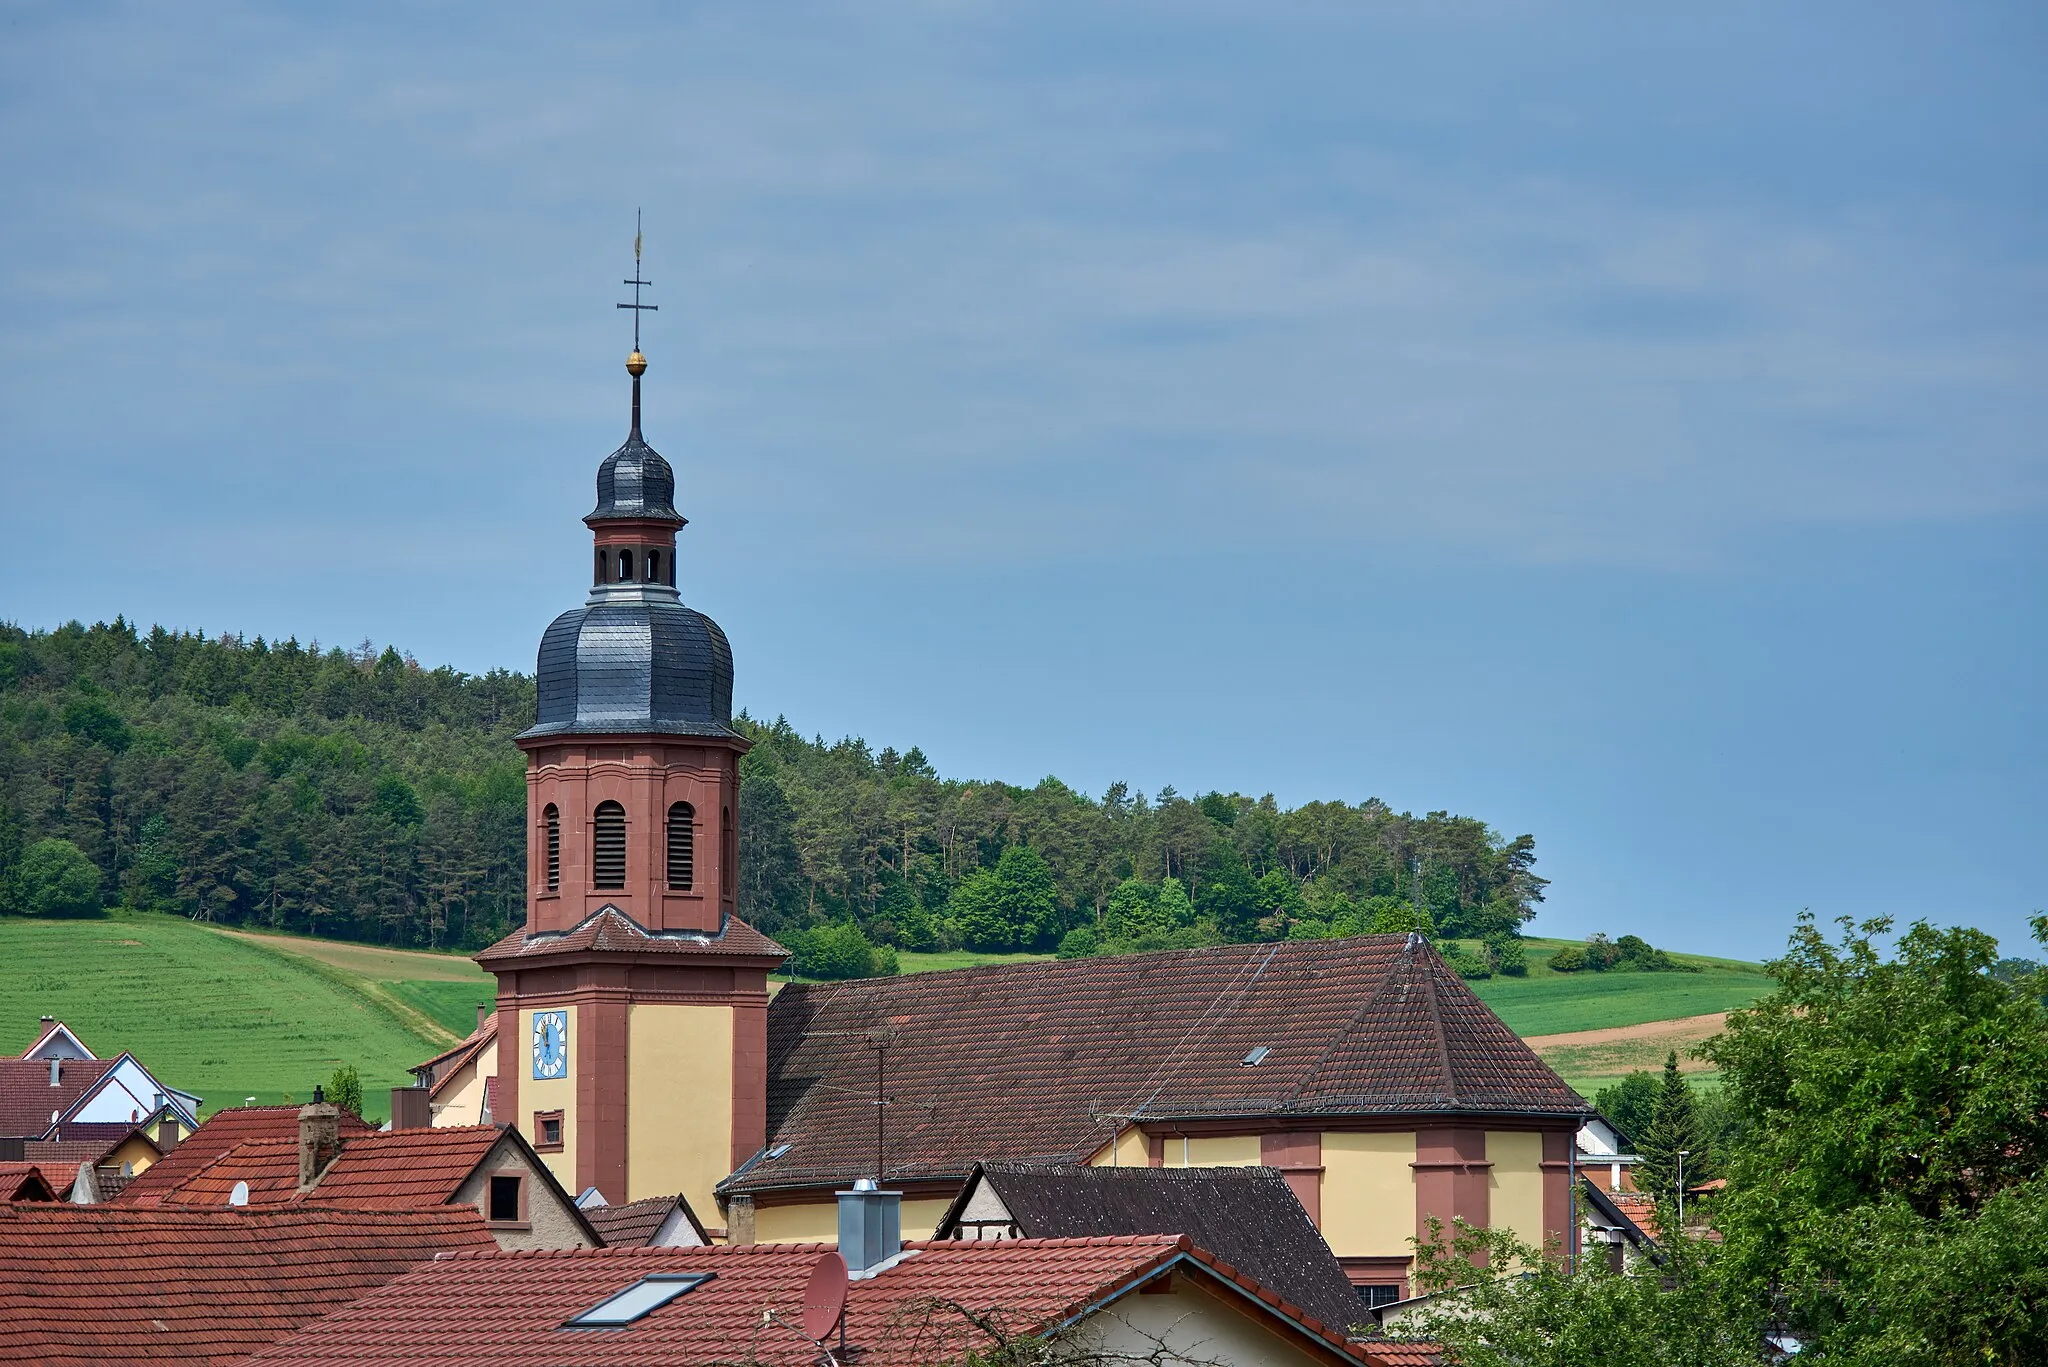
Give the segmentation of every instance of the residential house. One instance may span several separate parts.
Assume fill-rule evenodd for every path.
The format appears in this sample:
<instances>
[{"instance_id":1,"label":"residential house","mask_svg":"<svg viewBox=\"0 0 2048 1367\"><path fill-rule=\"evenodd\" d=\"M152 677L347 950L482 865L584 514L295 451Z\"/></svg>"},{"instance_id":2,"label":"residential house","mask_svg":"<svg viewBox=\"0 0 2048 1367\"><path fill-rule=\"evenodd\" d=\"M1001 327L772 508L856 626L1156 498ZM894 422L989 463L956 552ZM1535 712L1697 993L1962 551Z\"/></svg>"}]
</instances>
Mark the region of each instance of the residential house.
<instances>
[{"instance_id":1,"label":"residential house","mask_svg":"<svg viewBox=\"0 0 2048 1367\"><path fill-rule=\"evenodd\" d=\"M476 1030L457 1045L413 1067L417 1087L426 1093L429 1107L428 1124L454 1126L492 1123L494 1115L490 1104L498 1065L497 1018L487 1005L479 1004Z\"/></svg>"},{"instance_id":2,"label":"residential house","mask_svg":"<svg viewBox=\"0 0 2048 1367\"><path fill-rule=\"evenodd\" d=\"M65 1023L44 1016L34 1041L20 1056L0 1058L0 1161L30 1160L55 1165L67 1161L115 1162L139 1172L196 1128L201 1097L165 1086L128 1052L107 1060L94 1055ZM115 1153L137 1129L147 1135L149 1142ZM69 1149L43 1148L31 1153L30 1145L71 1145Z\"/></svg>"},{"instance_id":3,"label":"residential house","mask_svg":"<svg viewBox=\"0 0 2048 1367\"><path fill-rule=\"evenodd\" d=\"M73 1367L227 1367L442 1253L496 1248L476 1211L458 1207L388 1211L349 1211L307 1207L249 1211L0 1203L0 1356L10 1363Z\"/></svg>"},{"instance_id":4,"label":"residential house","mask_svg":"<svg viewBox=\"0 0 2048 1367\"><path fill-rule=\"evenodd\" d=\"M810 1367L821 1360L858 1361L864 1367L923 1367L1000 1343L1047 1339L1139 1362L1163 1352L1171 1360L1284 1367L1365 1363L1366 1353L1251 1278L1176 1235L900 1244L886 1232L896 1216L893 1193L847 1192L852 1211L836 1252L830 1245L740 1245L452 1256L422 1266L256 1357L255 1364L489 1364L493 1367L688 1367L744 1361L768 1367Z\"/></svg>"},{"instance_id":5,"label":"residential house","mask_svg":"<svg viewBox=\"0 0 2048 1367\"><path fill-rule=\"evenodd\" d=\"M1576 1137L1577 1165L1583 1175L1611 1193L1635 1189L1633 1170L1639 1159L1630 1140L1601 1115L1594 1114L1587 1117Z\"/></svg>"},{"instance_id":6,"label":"residential house","mask_svg":"<svg viewBox=\"0 0 2048 1367\"><path fill-rule=\"evenodd\" d=\"M208 1165L242 1143L257 1140L284 1140L296 1144L300 1134L300 1107L290 1106L250 1106L221 1109L147 1171L137 1174L114 1199L120 1204L140 1206L158 1205L165 1193L174 1190ZM336 1122L337 1137L344 1140L377 1132L376 1128L347 1111L339 1111Z\"/></svg>"},{"instance_id":7,"label":"residential house","mask_svg":"<svg viewBox=\"0 0 2048 1367\"><path fill-rule=\"evenodd\" d=\"M608 1204L593 1187L576 1203L608 1247L691 1247L708 1245L712 1240L683 1195L650 1198L617 1205Z\"/></svg>"},{"instance_id":8,"label":"residential house","mask_svg":"<svg viewBox=\"0 0 2048 1367\"><path fill-rule=\"evenodd\" d=\"M936 1240L1036 1239L1171 1233L1187 1236L1194 1245L1283 1295L1327 1326L1345 1331L1370 1322L1370 1296L1362 1298L1310 1220L1281 1171L1266 1167L1055 1167L1008 1163L978 1163L933 1233Z\"/></svg>"},{"instance_id":9,"label":"residential house","mask_svg":"<svg viewBox=\"0 0 2048 1367\"><path fill-rule=\"evenodd\" d=\"M158 1206L266 1209L308 1204L343 1209L389 1210L454 1205L475 1208L501 1248L600 1247L601 1238L517 1130L499 1125L341 1134L334 1106L317 1102L300 1110L296 1137L243 1140L170 1187L157 1190L152 1197Z\"/></svg>"}]
</instances>

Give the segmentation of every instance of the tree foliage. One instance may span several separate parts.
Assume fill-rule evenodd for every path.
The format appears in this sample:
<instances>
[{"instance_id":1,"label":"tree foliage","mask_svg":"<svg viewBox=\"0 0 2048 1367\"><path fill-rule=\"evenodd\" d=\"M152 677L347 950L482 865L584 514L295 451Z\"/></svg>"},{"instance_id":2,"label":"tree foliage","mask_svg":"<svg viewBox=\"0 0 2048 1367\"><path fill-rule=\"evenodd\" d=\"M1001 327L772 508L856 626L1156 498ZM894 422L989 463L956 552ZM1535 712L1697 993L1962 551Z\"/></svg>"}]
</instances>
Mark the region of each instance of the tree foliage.
<instances>
[{"instance_id":1,"label":"tree foliage","mask_svg":"<svg viewBox=\"0 0 2048 1367\"><path fill-rule=\"evenodd\" d=\"M0 625L0 897L13 902L24 853L42 839L69 840L98 871L105 898L205 919L400 944L479 948L520 924L524 905L525 761L511 741L534 715L531 677L425 668L391 648L344 650L133 627L116 622L32 632ZM1081 926L1111 947L1358 932L1390 924L1476 938L1515 934L1543 897L1530 836L1504 840L1473 817L1401 814L1377 799L1281 807L1268 795L1139 793L1120 783L1092 799L1049 777L1031 787L941 778L923 754L801 736L784 720L761 724L743 714L734 724L755 743L741 765L740 912L773 935L851 923L874 945L921 950L973 945L1050 950ZM1118 923L1109 904L1125 885L1158 924Z\"/></svg>"}]
</instances>

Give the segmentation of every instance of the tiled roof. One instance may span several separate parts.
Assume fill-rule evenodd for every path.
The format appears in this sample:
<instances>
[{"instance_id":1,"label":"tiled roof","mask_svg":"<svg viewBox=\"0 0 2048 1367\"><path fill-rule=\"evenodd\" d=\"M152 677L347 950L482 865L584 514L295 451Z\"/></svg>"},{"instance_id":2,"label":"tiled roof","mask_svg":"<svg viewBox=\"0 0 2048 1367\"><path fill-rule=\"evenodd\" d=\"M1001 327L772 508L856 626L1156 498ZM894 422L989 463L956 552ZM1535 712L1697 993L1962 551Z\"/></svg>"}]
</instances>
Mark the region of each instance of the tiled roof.
<instances>
[{"instance_id":1,"label":"tiled roof","mask_svg":"<svg viewBox=\"0 0 2048 1367\"><path fill-rule=\"evenodd\" d=\"M458 1045L412 1068L415 1073L426 1073L431 1076L429 1098L437 1097L452 1085L463 1069L487 1050L495 1047L497 1038L496 1015L491 1015Z\"/></svg>"},{"instance_id":2,"label":"tiled roof","mask_svg":"<svg viewBox=\"0 0 2048 1367\"><path fill-rule=\"evenodd\" d=\"M68 1182L80 1163L98 1163L115 1145L96 1140L30 1140L23 1143L23 1160L36 1163L51 1172L63 1171Z\"/></svg>"},{"instance_id":3,"label":"tiled roof","mask_svg":"<svg viewBox=\"0 0 2048 1367\"><path fill-rule=\"evenodd\" d=\"M496 1125L373 1132L350 1137L304 1199L308 1203L346 1209L405 1209L439 1205L449 1200L505 1134ZM164 1205L225 1206L236 1183L247 1182L249 1206L273 1206L298 1201L298 1146L295 1140L253 1140L237 1146L160 1197Z\"/></svg>"},{"instance_id":4,"label":"tiled roof","mask_svg":"<svg viewBox=\"0 0 2048 1367\"><path fill-rule=\"evenodd\" d=\"M826 1245L785 1244L678 1249L614 1249L450 1257L433 1262L319 1322L256 1359L263 1364L488 1364L499 1367L683 1367L748 1359L765 1367L812 1367L818 1351L788 1328L762 1324L765 1310L787 1324L802 1325L804 1285ZM948 1302L991 1313L1017 1334L1048 1329L1173 1264L1275 1309L1278 1296L1256 1290L1175 1237L911 1244L903 1260L848 1287L846 1340L862 1348L862 1367L919 1367L955 1356L970 1340L960 1319L937 1308ZM625 1328L600 1332L563 1330L562 1323L650 1274L714 1273L714 1277ZM1357 1360L1356 1350L1302 1326L1324 1352Z\"/></svg>"},{"instance_id":5,"label":"tiled roof","mask_svg":"<svg viewBox=\"0 0 2048 1367\"><path fill-rule=\"evenodd\" d=\"M709 1243L708 1237L685 1199L681 1195L641 1199L630 1203L583 1208L583 1213L608 1247L643 1247L654 1237L670 1214L680 1208L695 1231L700 1242Z\"/></svg>"},{"instance_id":6,"label":"tiled roof","mask_svg":"<svg viewBox=\"0 0 2048 1367\"><path fill-rule=\"evenodd\" d=\"M1371 1367L1443 1367L1440 1344L1425 1341L1371 1340L1360 1344Z\"/></svg>"},{"instance_id":7,"label":"tiled roof","mask_svg":"<svg viewBox=\"0 0 2048 1367\"><path fill-rule=\"evenodd\" d=\"M887 1166L890 1179L959 1178L979 1159L1071 1164L1088 1157L1128 1120L1437 1113L1583 1116L1588 1105L1480 1002L1421 937L1363 936L998 966L831 984L791 984L776 996L769 1009L769 1146L790 1145L783 1157L754 1161L726 1183L738 1191L844 1182L873 1168L873 1030L897 1032L887 1052ZM1267 1051L1256 1066L1242 1062L1261 1046Z\"/></svg>"},{"instance_id":8,"label":"tiled roof","mask_svg":"<svg viewBox=\"0 0 2048 1367\"><path fill-rule=\"evenodd\" d=\"M476 962L488 968L565 952L590 953L673 954L684 956L750 957L780 961L788 957L787 950L737 917L727 916L718 933L650 932L614 906L607 905L568 931L532 933L517 930L476 956Z\"/></svg>"},{"instance_id":9,"label":"tiled roof","mask_svg":"<svg viewBox=\"0 0 2048 1367\"><path fill-rule=\"evenodd\" d=\"M55 1187L35 1163L7 1161L0 1163L0 1201L46 1201L55 1199Z\"/></svg>"},{"instance_id":10,"label":"tiled roof","mask_svg":"<svg viewBox=\"0 0 2048 1367\"><path fill-rule=\"evenodd\" d=\"M20 1204L0 1207L0 1348L9 1362L109 1367L115 1364L234 1363L444 1251L494 1247L477 1211L466 1207L396 1213L300 1209L259 1212Z\"/></svg>"},{"instance_id":11,"label":"tiled roof","mask_svg":"<svg viewBox=\"0 0 2048 1367\"><path fill-rule=\"evenodd\" d=\"M1200 1248L1276 1290L1317 1320L1341 1332L1372 1320L1341 1267L1278 1169L1267 1167L1211 1167L1183 1168L1050 1166L992 1163L981 1166L982 1179L993 1188L1023 1237L1037 1239L1121 1235L1183 1234ZM936 1233L948 1238L974 1188L971 1177Z\"/></svg>"},{"instance_id":12,"label":"tiled roof","mask_svg":"<svg viewBox=\"0 0 2048 1367\"><path fill-rule=\"evenodd\" d=\"M37 1138L51 1129L53 1113L63 1114L113 1068L118 1060L100 1059L62 1059L59 1086L49 1085L50 1063L42 1059L0 1058L0 1137Z\"/></svg>"},{"instance_id":13,"label":"tiled roof","mask_svg":"<svg viewBox=\"0 0 2048 1367\"><path fill-rule=\"evenodd\" d=\"M284 1139L296 1144L298 1133L298 1106L269 1106L226 1108L213 1115L169 1153L134 1178L118 1199L123 1205L151 1204L241 1143L254 1140ZM346 1110L340 1113L339 1127L343 1137L375 1133L374 1128Z\"/></svg>"}]
</instances>

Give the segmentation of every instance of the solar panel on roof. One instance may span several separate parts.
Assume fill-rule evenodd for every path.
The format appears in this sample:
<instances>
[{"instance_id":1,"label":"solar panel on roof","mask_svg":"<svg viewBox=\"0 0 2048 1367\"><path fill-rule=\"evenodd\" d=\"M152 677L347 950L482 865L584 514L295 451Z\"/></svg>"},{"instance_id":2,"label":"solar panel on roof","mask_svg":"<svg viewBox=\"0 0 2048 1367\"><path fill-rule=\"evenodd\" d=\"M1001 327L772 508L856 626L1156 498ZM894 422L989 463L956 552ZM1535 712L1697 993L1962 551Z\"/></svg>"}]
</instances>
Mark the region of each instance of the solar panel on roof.
<instances>
[{"instance_id":1,"label":"solar panel on roof","mask_svg":"<svg viewBox=\"0 0 2048 1367\"><path fill-rule=\"evenodd\" d=\"M713 1278L713 1273L678 1275L654 1275L643 1278L564 1323L561 1328L618 1327L633 1323Z\"/></svg>"}]
</instances>

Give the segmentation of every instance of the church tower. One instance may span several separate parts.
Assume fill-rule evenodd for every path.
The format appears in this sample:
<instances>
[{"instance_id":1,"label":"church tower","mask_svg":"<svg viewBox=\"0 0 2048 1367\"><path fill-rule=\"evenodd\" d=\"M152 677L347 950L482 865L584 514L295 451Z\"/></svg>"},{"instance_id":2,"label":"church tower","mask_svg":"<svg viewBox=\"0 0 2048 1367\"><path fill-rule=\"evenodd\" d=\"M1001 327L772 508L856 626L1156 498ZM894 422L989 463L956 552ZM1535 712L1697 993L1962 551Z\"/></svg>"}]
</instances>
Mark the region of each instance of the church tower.
<instances>
[{"instance_id":1,"label":"church tower","mask_svg":"<svg viewBox=\"0 0 2048 1367\"><path fill-rule=\"evenodd\" d=\"M680 600L674 471L642 438L641 379L647 363L638 346L636 311L629 436L597 469L597 505L583 520L594 535L587 601L554 619L539 645L537 722L517 739L528 760L527 925L477 957L498 979L494 1119L517 1124L572 1194L596 1186L611 1203L684 1192L698 1211L715 1211L714 1184L759 1149L765 1138L767 976L787 952L736 917L738 764L749 743L731 727L732 657L719 625Z\"/></svg>"}]
</instances>

